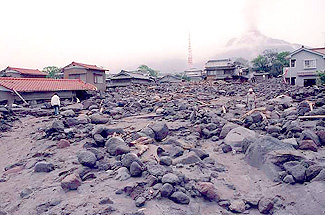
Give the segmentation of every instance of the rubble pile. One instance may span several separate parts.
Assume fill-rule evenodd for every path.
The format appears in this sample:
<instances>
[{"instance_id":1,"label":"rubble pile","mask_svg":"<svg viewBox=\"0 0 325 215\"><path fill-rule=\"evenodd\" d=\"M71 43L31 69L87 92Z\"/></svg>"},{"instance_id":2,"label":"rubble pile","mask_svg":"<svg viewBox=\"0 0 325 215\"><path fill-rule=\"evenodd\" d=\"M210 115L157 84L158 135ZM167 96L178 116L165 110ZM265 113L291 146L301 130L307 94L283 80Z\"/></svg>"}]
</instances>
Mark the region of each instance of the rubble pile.
<instances>
[{"instance_id":1,"label":"rubble pile","mask_svg":"<svg viewBox=\"0 0 325 215\"><path fill-rule=\"evenodd\" d=\"M175 85L141 86L108 89L104 94L98 94L80 103L62 102L60 117L49 116L53 111L46 105L42 104L37 107L28 109L16 108L14 112L32 116L42 120L46 127L41 127L32 133L36 145L31 148L26 158L5 168L0 184L10 183L16 177L13 172L25 172L32 177L39 177L49 181L53 195L47 202L35 205L35 214L213 214L249 213L254 214L303 214L309 210L310 214L316 214L324 209L325 198L320 194L325 186L325 155L324 151L325 139L325 95L324 87L301 88L282 84L279 79L273 79L252 85L248 83L183 83ZM26 189L20 192L20 198L31 202L43 194L41 188L28 184ZM268 177L268 186L263 187L263 182L252 182L254 175L232 175L232 171L241 171L246 168ZM257 108L250 111L245 108L247 91L251 86L257 95ZM19 206L3 203L0 207L0 214L19 214ZM98 199L98 203L88 200L79 205L74 204L78 195L85 195L89 198ZM298 195L305 191L310 193L306 199L288 199L288 195ZM318 196L318 201L312 203L312 210L304 207L314 196ZM133 206L121 207L119 202L133 200ZM248 188L255 183L262 183L253 188Z\"/></svg>"}]
</instances>

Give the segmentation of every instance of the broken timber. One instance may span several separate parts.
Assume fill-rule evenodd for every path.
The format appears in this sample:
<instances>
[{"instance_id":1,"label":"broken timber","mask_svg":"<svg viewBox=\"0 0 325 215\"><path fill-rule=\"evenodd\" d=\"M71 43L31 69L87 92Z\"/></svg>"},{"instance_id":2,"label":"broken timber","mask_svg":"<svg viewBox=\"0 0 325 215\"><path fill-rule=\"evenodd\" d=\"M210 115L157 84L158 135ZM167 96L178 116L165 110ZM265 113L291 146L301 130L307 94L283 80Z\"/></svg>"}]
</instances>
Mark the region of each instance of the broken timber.
<instances>
[{"instance_id":1,"label":"broken timber","mask_svg":"<svg viewBox=\"0 0 325 215\"><path fill-rule=\"evenodd\" d=\"M303 119L301 120L306 119L321 119L325 118L325 115L314 115L312 116L299 116L298 119Z\"/></svg>"}]
</instances>

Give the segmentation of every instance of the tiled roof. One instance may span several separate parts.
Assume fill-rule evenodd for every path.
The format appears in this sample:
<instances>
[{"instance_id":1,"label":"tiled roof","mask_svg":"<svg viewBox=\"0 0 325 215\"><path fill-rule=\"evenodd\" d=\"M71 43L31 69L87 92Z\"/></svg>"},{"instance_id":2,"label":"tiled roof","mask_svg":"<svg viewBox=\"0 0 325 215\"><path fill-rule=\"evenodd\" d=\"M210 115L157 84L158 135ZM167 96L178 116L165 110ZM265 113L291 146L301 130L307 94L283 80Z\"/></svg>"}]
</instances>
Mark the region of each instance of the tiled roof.
<instances>
[{"instance_id":1,"label":"tiled roof","mask_svg":"<svg viewBox=\"0 0 325 215\"><path fill-rule=\"evenodd\" d=\"M71 65L77 65L85 68L94 70L107 71L107 69L102 68L98 67L95 65L84 64L82 63L73 62L67 66L65 67L67 67Z\"/></svg>"},{"instance_id":2,"label":"tiled roof","mask_svg":"<svg viewBox=\"0 0 325 215\"><path fill-rule=\"evenodd\" d=\"M20 73L20 74L31 75L36 75L45 76L48 74L43 72L42 72L37 69L29 69L19 68L9 67L9 66L5 69L8 70L13 70Z\"/></svg>"},{"instance_id":3,"label":"tiled roof","mask_svg":"<svg viewBox=\"0 0 325 215\"><path fill-rule=\"evenodd\" d=\"M78 79L61 79L39 78L18 78L4 77L0 77L0 86L2 86L10 90L15 90L19 92L36 92L49 91L53 92L53 91L86 90L95 90L97 89L94 85L86 83Z\"/></svg>"},{"instance_id":4,"label":"tiled roof","mask_svg":"<svg viewBox=\"0 0 325 215\"><path fill-rule=\"evenodd\" d=\"M309 50L315 51L320 53L325 54L325 48L313 48Z\"/></svg>"}]
</instances>

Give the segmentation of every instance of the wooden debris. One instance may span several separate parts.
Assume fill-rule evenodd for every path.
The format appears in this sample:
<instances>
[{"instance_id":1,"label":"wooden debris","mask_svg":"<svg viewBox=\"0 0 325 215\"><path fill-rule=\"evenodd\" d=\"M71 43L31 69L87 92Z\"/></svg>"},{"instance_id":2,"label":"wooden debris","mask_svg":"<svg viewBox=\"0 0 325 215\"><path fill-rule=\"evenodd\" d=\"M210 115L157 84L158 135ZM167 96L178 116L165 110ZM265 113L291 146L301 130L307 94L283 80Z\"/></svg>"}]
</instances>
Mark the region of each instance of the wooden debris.
<instances>
[{"instance_id":1,"label":"wooden debris","mask_svg":"<svg viewBox=\"0 0 325 215\"><path fill-rule=\"evenodd\" d=\"M299 116L298 119L321 119L325 118L325 115L316 115L312 116Z\"/></svg>"}]
</instances>

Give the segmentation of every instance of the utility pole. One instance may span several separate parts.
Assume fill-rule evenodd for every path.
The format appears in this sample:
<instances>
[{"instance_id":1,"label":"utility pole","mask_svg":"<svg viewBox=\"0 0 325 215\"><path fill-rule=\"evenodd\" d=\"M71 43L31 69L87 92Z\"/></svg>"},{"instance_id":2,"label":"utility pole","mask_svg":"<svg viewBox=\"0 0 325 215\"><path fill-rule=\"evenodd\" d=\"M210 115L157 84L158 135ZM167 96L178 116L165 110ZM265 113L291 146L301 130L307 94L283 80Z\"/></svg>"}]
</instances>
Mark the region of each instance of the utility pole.
<instances>
[{"instance_id":1,"label":"utility pole","mask_svg":"<svg viewBox=\"0 0 325 215\"><path fill-rule=\"evenodd\" d=\"M188 42L189 40L188 49L188 66L190 70L193 66L192 51L191 44L190 31L189 33L189 38Z\"/></svg>"}]
</instances>

